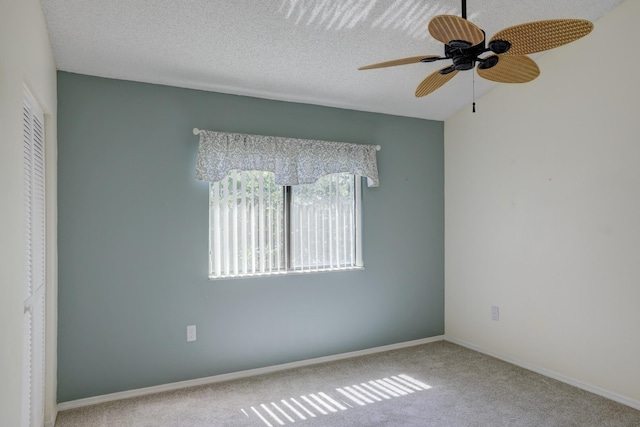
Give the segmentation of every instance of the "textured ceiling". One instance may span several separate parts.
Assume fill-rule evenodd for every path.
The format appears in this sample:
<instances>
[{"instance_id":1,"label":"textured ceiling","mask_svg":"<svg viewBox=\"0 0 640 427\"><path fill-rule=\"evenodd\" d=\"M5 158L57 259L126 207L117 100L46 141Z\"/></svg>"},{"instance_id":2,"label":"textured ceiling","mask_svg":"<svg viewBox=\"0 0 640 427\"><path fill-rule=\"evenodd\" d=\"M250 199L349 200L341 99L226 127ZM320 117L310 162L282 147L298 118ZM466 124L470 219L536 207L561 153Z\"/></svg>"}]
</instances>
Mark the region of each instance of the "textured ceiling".
<instances>
[{"instance_id":1,"label":"textured ceiling","mask_svg":"<svg viewBox=\"0 0 640 427\"><path fill-rule=\"evenodd\" d=\"M472 71L461 72L446 85L424 98L414 98L415 88L427 75L448 64L442 62L427 64L422 63L358 72L359 66L403 57L443 53L443 46L429 35L426 25L433 16L441 14L461 15L460 0L188 0L41 0L58 69L76 73L259 97L438 120L443 120L471 104L473 95ZM543 19L578 18L594 21L623 0L468 0L467 6L468 19L485 30L488 39L503 27ZM496 84L475 76L475 93L477 98Z\"/></svg>"}]
</instances>

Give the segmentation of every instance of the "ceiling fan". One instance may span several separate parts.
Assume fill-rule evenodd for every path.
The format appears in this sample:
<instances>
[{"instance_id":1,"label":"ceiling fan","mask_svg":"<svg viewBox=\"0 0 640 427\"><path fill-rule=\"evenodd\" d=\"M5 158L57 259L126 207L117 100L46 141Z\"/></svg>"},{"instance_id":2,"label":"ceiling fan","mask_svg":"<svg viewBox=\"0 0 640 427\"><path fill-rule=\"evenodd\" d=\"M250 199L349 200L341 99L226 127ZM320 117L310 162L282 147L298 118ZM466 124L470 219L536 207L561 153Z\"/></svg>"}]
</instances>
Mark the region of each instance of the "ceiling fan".
<instances>
[{"instance_id":1,"label":"ceiling fan","mask_svg":"<svg viewBox=\"0 0 640 427\"><path fill-rule=\"evenodd\" d=\"M506 83L524 83L534 80L540 73L537 64L526 55L551 49L574 41L590 33L594 27L590 21L578 19L559 19L530 22L506 28L495 34L487 43L484 31L466 19L466 0L462 0L462 17L451 15L441 15L433 17L428 25L429 33L437 40L444 43L444 56L427 55L404 58L363 66L358 70L364 70L423 62L427 63L443 60L451 60L452 64L430 74L418 86L415 92L415 97L423 97L435 91L454 77L458 72L476 68L479 76L492 81Z\"/></svg>"}]
</instances>

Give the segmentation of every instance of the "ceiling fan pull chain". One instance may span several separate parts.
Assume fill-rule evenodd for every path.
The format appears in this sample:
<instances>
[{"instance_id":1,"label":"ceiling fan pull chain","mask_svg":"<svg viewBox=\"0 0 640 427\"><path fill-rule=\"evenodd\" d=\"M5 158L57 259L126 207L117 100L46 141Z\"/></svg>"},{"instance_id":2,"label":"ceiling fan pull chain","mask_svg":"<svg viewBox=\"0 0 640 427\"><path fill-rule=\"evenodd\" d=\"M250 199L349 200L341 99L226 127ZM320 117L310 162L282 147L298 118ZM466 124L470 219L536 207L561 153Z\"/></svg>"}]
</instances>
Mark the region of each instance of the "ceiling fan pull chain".
<instances>
[{"instance_id":1,"label":"ceiling fan pull chain","mask_svg":"<svg viewBox=\"0 0 640 427\"><path fill-rule=\"evenodd\" d=\"M472 87L473 97L472 108L472 112L474 113L476 112L475 103L475 73L472 73Z\"/></svg>"}]
</instances>

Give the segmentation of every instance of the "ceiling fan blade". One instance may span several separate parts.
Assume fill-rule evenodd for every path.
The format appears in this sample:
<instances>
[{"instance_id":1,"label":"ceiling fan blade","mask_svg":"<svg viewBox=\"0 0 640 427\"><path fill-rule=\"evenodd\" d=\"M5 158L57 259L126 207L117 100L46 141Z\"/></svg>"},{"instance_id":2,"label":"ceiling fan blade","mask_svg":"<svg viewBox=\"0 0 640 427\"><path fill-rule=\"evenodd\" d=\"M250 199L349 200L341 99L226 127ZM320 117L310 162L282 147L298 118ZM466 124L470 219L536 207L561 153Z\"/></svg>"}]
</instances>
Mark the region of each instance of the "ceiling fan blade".
<instances>
[{"instance_id":1,"label":"ceiling fan blade","mask_svg":"<svg viewBox=\"0 0 640 427\"><path fill-rule=\"evenodd\" d=\"M477 71L480 76L486 79L497 82L506 83L525 83L534 80L540 73L538 66L532 59L526 56L519 56L493 55L485 59L485 61L493 62L497 58L497 63L493 66L489 68L482 68L483 63L478 63Z\"/></svg>"},{"instance_id":2,"label":"ceiling fan blade","mask_svg":"<svg viewBox=\"0 0 640 427\"><path fill-rule=\"evenodd\" d=\"M449 44L453 40L469 42L472 47L484 41L484 34L481 29L469 21L460 17L453 15L438 15L431 19L428 25L428 29L431 35L437 40L445 44Z\"/></svg>"},{"instance_id":3,"label":"ceiling fan blade","mask_svg":"<svg viewBox=\"0 0 640 427\"><path fill-rule=\"evenodd\" d=\"M445 74L441 74L442 70L448 70L452 67L446 67L441 70L435 71L424 79L418 86L415 92L415 97L422 97L427 95L439 88L453 78L458 72L457 70L451 71Z\"/></svg>"},{"instance_id":4,"label":"ceiling fan blade","mask_svg":"<svg viewBox=\"0 0 640 427\"><path fill-rule=\"evenodd\" d=\"M358 70L364 70L395 66L423 62L422 60L427 59L434 58L441 58L436 55L424 55L422 56L417 56L404 58L388 61L378 63L365 66L358 68Z\"/></svg>"},{"instance_id":5,"label":"ceiling fan blade","mask_svg":"<svg viewBox=\"0 0 640 427\"><path fill-rule=\"evenodd\" d=\"M494 41L499 40L508 41L512 46L503 54L508 55L526 55L551 49L574 41L590 33L593 29L593 25L590 21L578 19L556 19L531 22L509 27L498 32L490 40L489 45Z\"/></svg>"}]
</instances>

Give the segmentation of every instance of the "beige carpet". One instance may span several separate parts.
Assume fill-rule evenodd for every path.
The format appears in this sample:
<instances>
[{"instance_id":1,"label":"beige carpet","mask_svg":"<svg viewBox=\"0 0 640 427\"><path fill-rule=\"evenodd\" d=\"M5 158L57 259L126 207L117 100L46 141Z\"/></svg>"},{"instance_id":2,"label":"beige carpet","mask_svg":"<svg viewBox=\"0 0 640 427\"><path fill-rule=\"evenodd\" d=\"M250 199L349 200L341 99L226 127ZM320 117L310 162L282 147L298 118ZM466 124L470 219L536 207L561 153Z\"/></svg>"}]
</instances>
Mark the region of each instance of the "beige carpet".
<instances>
[{"instance_id":1,"label":"beige carpet","mask_svg":"<svg viewBox=\"0 0 640 427\"><path fill-rule=\"evenodd\" d=\"M640 426L640 411L451 343L443 341L382 353L243 379L59 412L56 427L119 426L135 427L158 426L174 427L227 426L277 427L289 425L303 427L404 426Z\"/></svg>"}]
</instances>

